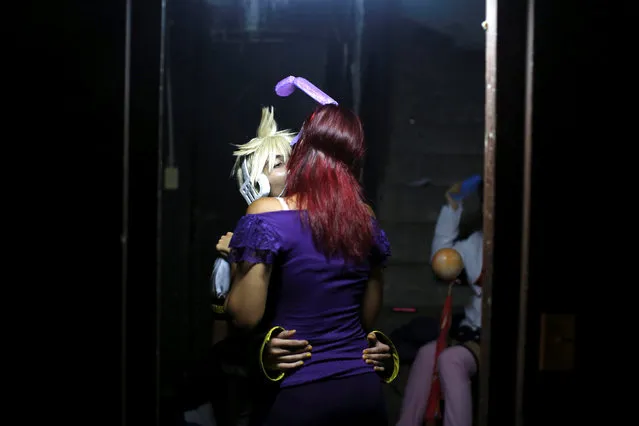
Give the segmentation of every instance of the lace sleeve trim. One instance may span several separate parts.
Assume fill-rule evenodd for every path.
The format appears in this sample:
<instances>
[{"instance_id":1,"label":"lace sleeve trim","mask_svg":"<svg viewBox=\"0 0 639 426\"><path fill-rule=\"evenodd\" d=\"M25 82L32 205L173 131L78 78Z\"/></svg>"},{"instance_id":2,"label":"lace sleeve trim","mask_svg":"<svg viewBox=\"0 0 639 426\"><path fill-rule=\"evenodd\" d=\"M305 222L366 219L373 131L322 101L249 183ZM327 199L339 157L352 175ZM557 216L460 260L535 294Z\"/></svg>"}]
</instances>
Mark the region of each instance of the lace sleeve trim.
<instances>
[{"instance_id":1,"label":"lace sleeve trim","mask_svg":"<svg viewBox=\"0 0 639 426\"><path fill-rule=\"evenodd\" d=\"M391 247L387 237L383 229L380 227L378 222L374 219L373 224L374 241L375 243L371 257L371 264L374 266L379 266L386 267L387 262L391 255Z\"/></svg>"},{"instance_id":2,"label":"lace sleeve trim","mask_svg":"<svg viewBox=\"0 0 639 426\"><path fill-rule=\"evenodd\" d=\"M230 247L229 261L233 263L241 262L271 264L273 263L281 247L281 241L279 235L274 228L259 215L246 215L239 220L229 245Z\"/></svg>"}]
</instances>

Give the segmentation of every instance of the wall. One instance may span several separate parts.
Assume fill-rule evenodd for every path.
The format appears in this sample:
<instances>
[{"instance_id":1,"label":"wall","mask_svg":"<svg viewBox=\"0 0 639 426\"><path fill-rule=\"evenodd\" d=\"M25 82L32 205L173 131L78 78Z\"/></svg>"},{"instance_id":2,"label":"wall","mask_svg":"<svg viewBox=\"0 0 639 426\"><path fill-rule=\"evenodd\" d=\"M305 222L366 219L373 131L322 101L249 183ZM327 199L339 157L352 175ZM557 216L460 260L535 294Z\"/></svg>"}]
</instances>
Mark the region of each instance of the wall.
<instances>
[{"instance_id":1,"label":"wall","mask_svg":"<svg viewBox=\"0 0 639 426\"><path fill-rule=\"evenodd\" d=\"M415 21L433 30L447 35L453 39L456 44L463 47L483 50L484 44L484 33L481 27L481 23L485 17L485 0L400 0L401 13L404 17Z\"/></svg>"},{"instance_id":2,"label":"wall","mask_svg":"<svg viewBox=\"0 0 639 426\"><path fill-rule=\"evenodd\" d=\"M446 287L435 282L429 265L430 249L436 218L443 203L445 190L454 183L483 170L484 51L461 48L450 38L422 27L409 20L401 19L396 24L392 79L391 120L391 134L377 201L377 213L392 243L393 256L387 271L386 304L393 306L440 306L446 294ZM469 225L477 211L477 201L466 206L463 222ZM406 184L423 177L432 179L431 186L416 188ZM460 288L454 299L457 306L465 301L466 289Z\"/></svg>"}]
</instances>

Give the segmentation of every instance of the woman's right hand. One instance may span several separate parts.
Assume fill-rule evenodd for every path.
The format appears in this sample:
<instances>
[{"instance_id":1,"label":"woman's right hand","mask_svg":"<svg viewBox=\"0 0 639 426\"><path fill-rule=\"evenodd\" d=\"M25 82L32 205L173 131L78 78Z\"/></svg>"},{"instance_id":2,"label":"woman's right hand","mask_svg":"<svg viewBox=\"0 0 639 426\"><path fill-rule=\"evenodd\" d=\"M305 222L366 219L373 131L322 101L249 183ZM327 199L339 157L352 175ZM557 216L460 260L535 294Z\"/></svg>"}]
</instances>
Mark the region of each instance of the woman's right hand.
<instances>
[{"instance_id":1,"label":"woman's right hand","mask_svg":"<svg viewBox=\"0 0 639 426\"><path fill-rule=\"evenodd\" d=\"M290 338L295 334L296 330L284 330L276 336L271 338L267 344L263 356L263 362L265 367L270 370L281 371L289 371L298 368L303 365L303 361L310 358L312 348L307 340L295 340Z\"/></svg>"},{"instance_id":2,"label":"woman's right hand","mask_svg":"<svg viewBox=\"0 0 639 426\"><path fill-rule=\"evenodd\" d=\"M216 250L222 255L226 257L230 252L229 244L233 235L233 233L228 231L225 235L221 236L217 244L216 245Z\"/></svg>"}]
</instances>

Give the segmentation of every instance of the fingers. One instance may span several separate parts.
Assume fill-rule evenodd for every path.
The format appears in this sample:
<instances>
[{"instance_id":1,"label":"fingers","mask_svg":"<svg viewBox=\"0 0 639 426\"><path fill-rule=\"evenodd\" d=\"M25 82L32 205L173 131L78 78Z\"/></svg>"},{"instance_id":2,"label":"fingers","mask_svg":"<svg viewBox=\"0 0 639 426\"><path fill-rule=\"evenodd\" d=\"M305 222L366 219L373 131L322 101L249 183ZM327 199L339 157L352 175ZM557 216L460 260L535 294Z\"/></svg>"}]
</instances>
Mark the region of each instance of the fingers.
<instances>
[{"instance_id":1,"label":"fingers","mask_svg":"<svg viewBox=\"0 0 639 426\"><path fill-rule=\"evenodd\" d=\"M232 233L228 232L226 234L220 237L217 244L216 245L216 250L219 252L223 254L228 254L230 251L229 246L232 235Z\"/></svg>"},{"instance_id":2,"label":"fingers","mask_svg":"<svg viewBox=\"0 0 639 426\"><path fill-rule=\"evenodd\" d=\"M218 241L218 245L222 244L223 245L228 246L229 243L232 238L233 234L232 232L227 232L226 234L220 237Z\"/></svg>"},{"instance_id":3,"label":"fingers","mask_svg":"<svg viewBox=\"0 0 639 426\"><path fill-rule=\"evenodd\" d=\"M377 342L375 346L364 349L363 352L365 354L388 353L391 351L390 346L380 342Z\"/></svg>"},{"instance_id":4,"label":"fingers","mask_svg":"<svg viewBox=\"0 0 639 426\"><path fill-rule=\"evenodd\" d=\"M387 345L378 341L372 332L366 337L369 339L369 343L374 344L373 346L364 350L362 357L366 363L374 367L375 371L384 371L384 363L388 361L391 357L390 351L390 347ZM374 341L370 338L372 333L374 338L375 337Z\"/></svg>"},{"instance_id":5,"label":"fingers","mask_svg":"<svg viewBox=\"0 0 639 426\"><path fill-rule=\"evenodd\" d=\"M296 332L296 330L284 330L277 335L277 338L284 339L286 339L292 337Z\"/></svg>"},{"instance_id":6,"label":"fingers","mask_svg":"<svg viewBox=\"0 0 639 426\"><path fill-rule=\"evenodd\" d=\"M296 369L300 367L304 364L304 360L310 359L311 355L312 346L308 344L308 341L302 340L292 340L289 337L295 334L295 330L285 330L276 337L271 339L267 347L267 359L266 363L270 369L281 371L286 371Z\"/></svg>"},{"instance_id":7,"label":"fingers","mask_svg":"<svg viewBox=\"0 0 639 426\"><path fill-rule=\"evenodd\" d=\"M390 350L389 346L382 343L379 343L374 347L363 350L363 355L362 357L364 360L383 361L391 358Z\"/></svg>"},{"instance_id":8,"label":"fingers","mask_svg":"<svg viewBox=\"0 0 639 426\"><path fill-rule=\"evenodd\" d=\"M268 345L268 354L272 357L278 357L289 355L295 355L309 353L312 349L312 347L307 340L296 340L290 338L296 333L296 330L284 330L275 337L272 337Z\"/></svg>"},{"instance_id":9,"label":"fingers","mask_svg":"<svg viewBox=\"0 0 639 426\"><path fill-rule=\"evenodd\" d=\"M366 336L371 346L363 351L362 357L368 365L371 365L375 371L380 372L386 371L384 365L390 360L391 356L389 346L383 343L379 342L375 333L370 333Z\"/></svg>"},{"instance_id":10,"label":"fingers","mask_svg":"<svg viewBox=\"0 0 639 426\"><path fill-rule=\"evenodd\" d=\"M371 366L377 371L384 371L384 364L383 362L370 359L365 360L365 363ZM382 370L377 370L380 369Z\"/></svg>"},{"instance_id":11,"label":"fingers","mask_svg":"<svg viewBox=\"0 0 639 426\"><path fill-rule=\"evenodd\" d=\"M373 354L367 354L363 356L363 359L368 360L368 359L376 361L384 361L389 359L392 357L390 353L375 353Z\"/></svg>"},{"instance_id":12,"label":"fingers","mask_svg":"<svg viewBox=\"0 0 639 426\"><path fill-rule=\"evenodd\" d=\"M302 361L297 361L299 362L291 363L283 363L281 362L273 364L269 368L280 371L287 371L295 369L300 367L305 363Z\"/></svg>"},{"instance_id":13,"label":"fingers","mask_svg":"<svg viewBox=\"0 0 639 426\"><path fill-rule=\"evenodd\" d=\"M270 346L276 348L280 348L290 350L296 350L304 348L310 346L308 341L303 340L283 339L278 337L270 339Z\"/></svg>"},{"instance_id":14,"label":"fingers","mask_svg":"<svg viewBox=\"0 0 639 426\"><path fill-rule=\"evenodd\" d=\"M390 353L369 353L363 355L363 358L367 364L373 367L374 371L381 372L385 371L385 365L391 357Z\"/></svg>"},{"instance_id":15,"label":"fingers","mask_svg":"<svg viewBox=\"0 0 639 426\"><path fill-rule=\"evenodd\" d=\"M309 359L312 356L310 352L303 352L303 353L287 355L278 356L270 363L292 364Z\"/></svg>"},{"instance_id":16,"label":"fingers","mask_svg":"<svg viewBox=\"0 0 639 426\"><path fill-rule=\"evenodd\" d=\"M279 357L287 355L292 355L306 353L306 352L310 353L312 350L312 346L308 345L304 346L292 347L284 347L278 346L272 343L268 348L268 352L269 356L275 357Z\"/></svg>"},{"instance_id":17,"label":"fingers","mask_svg":"<svg viewBox=\"0 0 639 426\"><path fill-rule=\"evenodd\" d=\"M283 371L293 370L302 366L305 360L310 359L312 347L306 340L294 340L289 338L295 334L296 330L283 330L277 337L270 340L268 347L268 355L269 361L266 363L273 369Z\"/></svg>"}]
</instances>

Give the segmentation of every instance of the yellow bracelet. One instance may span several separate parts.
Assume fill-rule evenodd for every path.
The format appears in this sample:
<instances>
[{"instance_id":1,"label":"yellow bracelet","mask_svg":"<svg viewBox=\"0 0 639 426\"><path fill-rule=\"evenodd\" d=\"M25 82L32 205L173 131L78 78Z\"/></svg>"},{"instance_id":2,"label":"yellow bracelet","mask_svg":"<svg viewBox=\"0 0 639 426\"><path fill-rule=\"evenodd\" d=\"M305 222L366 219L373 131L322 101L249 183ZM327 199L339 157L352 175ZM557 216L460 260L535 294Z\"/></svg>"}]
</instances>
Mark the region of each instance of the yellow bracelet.
<instances>
[{"instance_id":1,"label":"yellow bracelet","mask_svg":"<svg viewBox=\"0 0 639 426\"><path fill-rule=\"evenodd\" d=\"M382 343L387 344L390 348L393 361L393 370L390 376L384 379L384 383L390 383L394 381L398 375L400 366L399 354L391 339L386 336L385 334L380 331L375 330L373 332Z\"/></svg>"},{"instance_id":2,"label":"yellow bracelet","mask_svg":"<svg viewBox=\"0 0 639 426\"><path fill-rule=\"evenodd\" d=\"M224 314L225 312L224 306L222 305L220 305L212 304L212 309L214 313L219 314Z\"/></svg>"},{"instance_id":3,"label":"yellow bracelet","mask_svg":"<svg viewBox=\"0 0 639 426\"><path fill-rule=\"evenodd\" d=\"M279 326L277 326L270 329L266 335L261 345L259 353L259 363L262 371L265 376L268 380L272 382L276 382L280 381L284 378L285 374L284 372L280 372L276 377L272 377L267 370L264 365L263 358L264 351L271 338L272 334L276 332L281 332L285 329Z\"/></svg>"}]
</instances>

